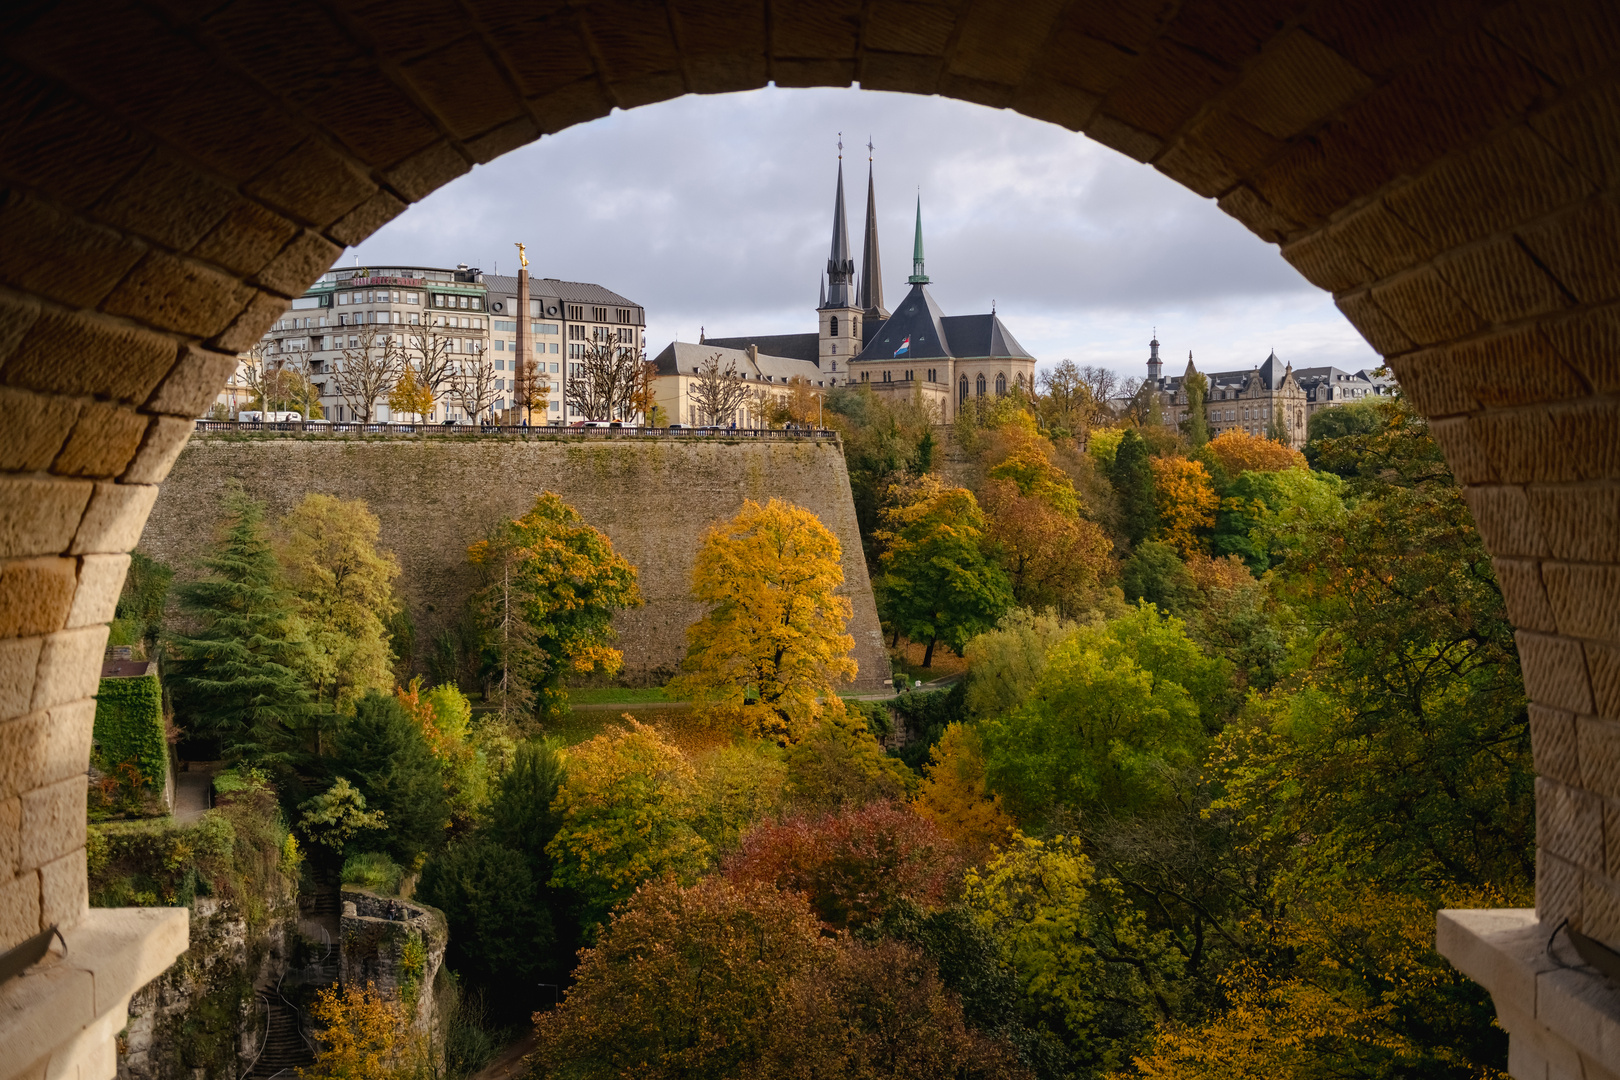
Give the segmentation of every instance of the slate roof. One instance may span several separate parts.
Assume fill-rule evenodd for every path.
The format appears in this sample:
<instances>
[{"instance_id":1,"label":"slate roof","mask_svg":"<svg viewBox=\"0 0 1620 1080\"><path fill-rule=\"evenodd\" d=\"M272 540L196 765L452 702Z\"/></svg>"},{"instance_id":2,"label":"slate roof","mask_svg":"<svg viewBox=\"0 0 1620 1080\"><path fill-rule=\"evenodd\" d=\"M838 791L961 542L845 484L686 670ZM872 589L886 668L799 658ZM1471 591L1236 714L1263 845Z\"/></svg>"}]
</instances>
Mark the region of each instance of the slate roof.
<instances>
[{"instance_id":1,"label":"slate roof","mask_svg":"<svg viewBox=\"0 0 1620 1080\"><path fill-rule=\"evenodd\" d=\"M819 334L814 332L780 335L721 337L706 336L702 344L724 348L744 350L750 345L756 345L761 353L804 361L819 365L819 355L820 343Z\"/></svg>"},{"instance_id":2,"label":"slate roof","mask_svg":"<svg viewBox=\"0 0 1620 1080\"><path fill-rule=\"evenodd\" d=\"M915 283L892 315L867 337L863 351L856 357L856 361L887 360L895 358L895 351L908 336L911 342L909 352L899 359L994 358L1032 359L994 314L945 316L923 283Z\"/></svg>"},{"instance_id":3,"label":"slate roof","mask_svg":"<svg viewBox=\"0 0 1620 1080\"><path fill-rule=\"evenodd\" d=\"M718 353L722 370L729 362L751 382L766 382L781 384L796 376L814 383L822 382L824 378L816 365L807 361L760 352L753 361L749 359L746 348L720 346L712 338L702 343L671 342L652 359L659 375L685 374L692 375L707 360Z\"/></svg>"},{"instance_id":4,"label":"slate roof","mask_svg":"<svg viewBox=\"0 0 1620 1080\"><path fill-rule=\"evenodd\" d=\"M566 281L553 278L537 278L530 276L530 293L532 298L554 298L567 302L608 306L641 308L639 304L598 284ZM518 278L514 276L485 274L484 281L489 294L515 298L518 293Z\"/></svg>"}]
</instances>

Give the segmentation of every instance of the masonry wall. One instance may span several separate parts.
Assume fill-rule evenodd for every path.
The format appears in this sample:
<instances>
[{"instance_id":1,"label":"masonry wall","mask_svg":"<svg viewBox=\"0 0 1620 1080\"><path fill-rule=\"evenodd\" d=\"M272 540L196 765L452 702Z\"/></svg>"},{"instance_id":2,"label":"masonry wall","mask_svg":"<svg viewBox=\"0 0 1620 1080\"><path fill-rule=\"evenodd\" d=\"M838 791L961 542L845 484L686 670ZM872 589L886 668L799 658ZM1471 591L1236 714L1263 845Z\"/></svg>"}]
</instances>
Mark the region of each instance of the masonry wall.
<instances>
[{"instance_id":1,"label":"masonry wall","mask_svg":"<svg viewBox=\"0 0 1620 1080\"><path fill-rule=\"evenodd\" d=\"M646 605L615 619L629 682L652 681L677 668L685 649L684 631L704 610L690 595L690 574L700 540L710 524L735 514L745 499L783 498L814 511L844 547L845 592L853 602L858 685L874 688L889 677L888 663L861 548L843 454L835 440L642 439L461 437L295 438L196 435L178 457L147 522L138 547L184 573L217 532L226 484L234 479L278 517L310 491L365 500L381 521L381 544L395 552L403 568L397 587L417 624L419 649L458 617L476 579L466 561L466 548L498 521L524 513L541 491L555 491L610 537L616 549L637 566Z\"/></svg>"}]
</instances>

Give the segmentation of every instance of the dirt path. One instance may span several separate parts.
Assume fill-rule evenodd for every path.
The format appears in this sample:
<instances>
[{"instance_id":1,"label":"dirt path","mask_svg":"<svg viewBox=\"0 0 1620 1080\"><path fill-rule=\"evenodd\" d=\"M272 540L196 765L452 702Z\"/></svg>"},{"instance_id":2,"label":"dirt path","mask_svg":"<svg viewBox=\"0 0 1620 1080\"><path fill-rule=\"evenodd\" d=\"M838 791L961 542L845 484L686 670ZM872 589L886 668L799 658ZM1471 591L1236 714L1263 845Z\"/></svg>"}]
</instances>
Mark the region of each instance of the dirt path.
<instances>
[{"instance_id":1,"label":"dirt path","mask_svg":"<svg viewBox=\"0 0 1620 1080\"><path fill-rule=\"evenodd\" d=\"M524 1074L523 1058L535 1049L535 1036L533 1028L529 1027L520 1038L510 1044L485 1068L473 1076L469 1080L516 1080Z\"/></svg>"}]
</instances>

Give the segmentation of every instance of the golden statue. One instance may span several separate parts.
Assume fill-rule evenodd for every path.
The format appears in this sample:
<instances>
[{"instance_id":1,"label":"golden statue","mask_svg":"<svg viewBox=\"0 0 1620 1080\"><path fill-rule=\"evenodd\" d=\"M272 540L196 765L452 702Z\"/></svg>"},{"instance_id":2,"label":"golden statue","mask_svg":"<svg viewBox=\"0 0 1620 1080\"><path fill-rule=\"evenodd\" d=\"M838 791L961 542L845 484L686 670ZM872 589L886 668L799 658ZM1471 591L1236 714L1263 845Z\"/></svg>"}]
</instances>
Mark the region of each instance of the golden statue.
<instances>
[{"instance_id":1,"label":"golden statue","mask_svg":"<svg viewBox=\"0 0 1620 1080\"><path fill-rule=\"evenodd\" d=\"M515 245L519 252L520 263L524 269L528 269L528 262L525 251L525 245L520 242Z\"/></svg>"}]
</instances>

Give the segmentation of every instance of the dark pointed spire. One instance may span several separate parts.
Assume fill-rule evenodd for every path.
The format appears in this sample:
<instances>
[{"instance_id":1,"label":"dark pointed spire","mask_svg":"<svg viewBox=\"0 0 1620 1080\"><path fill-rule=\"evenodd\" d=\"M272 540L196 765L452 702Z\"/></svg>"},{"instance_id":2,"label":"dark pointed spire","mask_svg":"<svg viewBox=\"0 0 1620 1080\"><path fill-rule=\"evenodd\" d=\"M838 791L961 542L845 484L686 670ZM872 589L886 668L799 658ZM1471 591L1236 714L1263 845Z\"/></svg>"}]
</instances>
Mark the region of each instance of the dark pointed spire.
<instances>
[{"instance_id":1,"label":"dark pointed spire","mask_svg":"<svg viewBox=\"0 0 1620 1080\"><path fill-rule=\"evenodd\" d=\"M833 308L848 308L854 306L854 264L851 258L846 219L843 174L840 154L830 257L827 264L828 294L822 306Z\"/></svg>"},{"instance_id":2,"label":"dark pointed spire","mask_svg":"<svg viewBox=\"0 0 1620 1080\"><path fill-rule=\"evenodd\" d=\"M863 242L863 254L857 302L868 318L887 318L889 314L883 301L881 270L875 201L875 192L872 165L869 157L869 173L865 231ZM868 148L872 148L869 139Z\"/></svg>"},{"instance_id":3,"label":"dark pointed spire","mask_svg":"<svg viewBox=\"0 0 1620 1080\"><path fill-rule=\"evenodd\" d=\"M920 192L917 202L913 262L913 272L908 278L908 283L921 284L928 284L930 280L925 271L923 239L920 210Z\"/></svg>"},{"instance_id":4,"label":"dark pointed spire","mask_svg":"<svg viewBox=\"0 0 1620 1080\"><path fill-rule=\"evenodd\" d=\"M820 287L820 296L818 308L824 308L827 306L826 301L827 294L826 287L826 278L825 273L818 275Z\"/></svg>"}]
</instances>

